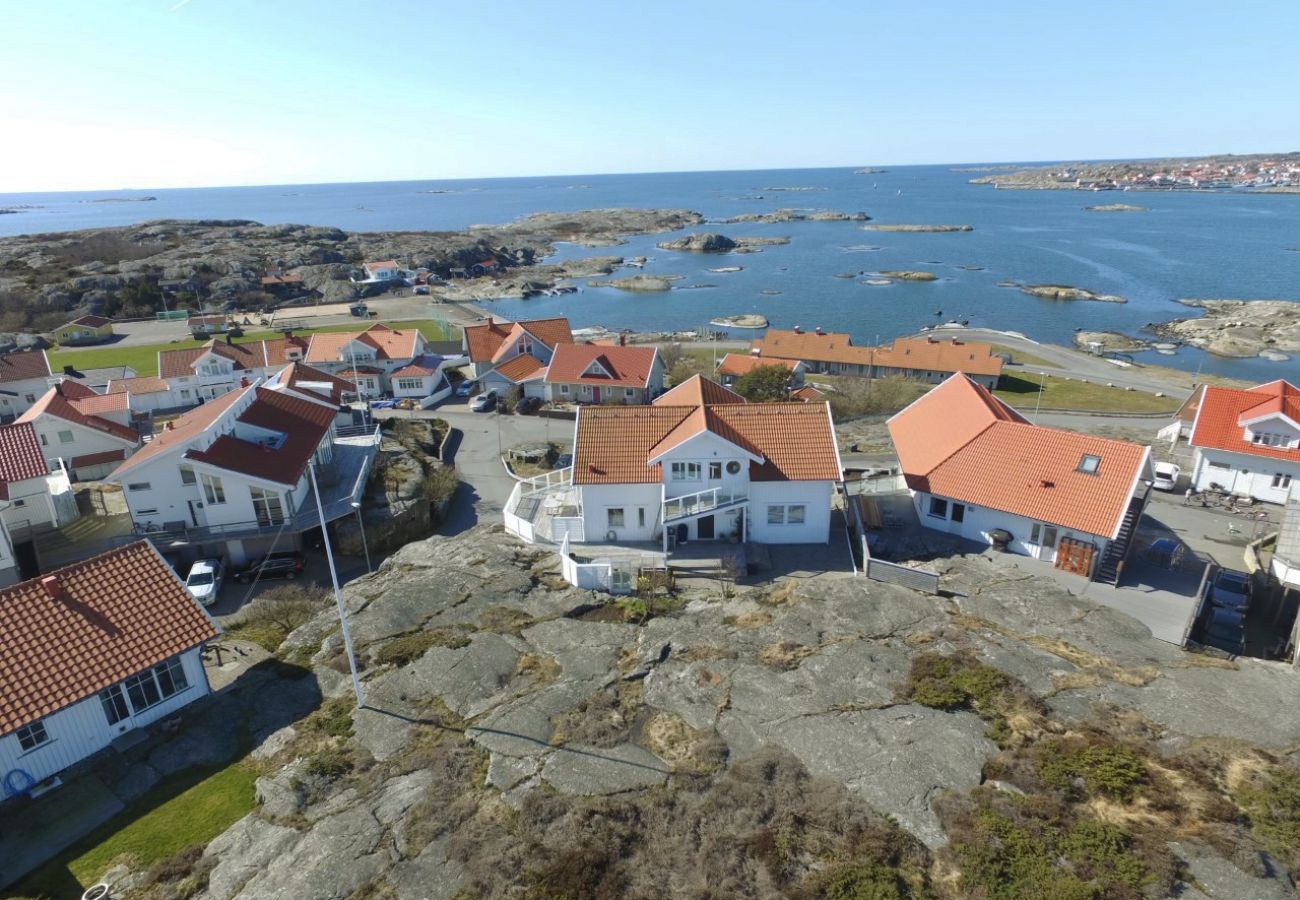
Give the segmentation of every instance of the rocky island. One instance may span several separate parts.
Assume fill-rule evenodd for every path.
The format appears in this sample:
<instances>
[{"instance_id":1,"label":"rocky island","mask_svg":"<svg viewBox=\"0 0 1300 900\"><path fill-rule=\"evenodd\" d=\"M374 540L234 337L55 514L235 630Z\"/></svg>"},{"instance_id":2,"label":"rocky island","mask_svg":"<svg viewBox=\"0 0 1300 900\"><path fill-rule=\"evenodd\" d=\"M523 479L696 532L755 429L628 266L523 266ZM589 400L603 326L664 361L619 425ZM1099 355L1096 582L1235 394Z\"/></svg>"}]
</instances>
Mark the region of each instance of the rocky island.
<instances>
[{"instance_id":1,"label":"rocky island","mask_svg":"<svg viewBox=\"0 0 1300 900\"><path fill-rule=\"evenodd\" d=\"M730 316L721 316L711 319L709 324L726 328L751 329L761 329L769 327L769 321L765 316L758 314L742 314Z\"/></svg>"},{"instance_id":2,"label":"rocky island","mask_svg":"<svg viewBox=\"0 0 1300 900\"><path fill-rule=\"evenodd\" d=\"M767 213L752 213L742 214L719 220L724 224L747 223L779 223L813 221L867 221L871 218L865 212L848 213L831 210L800 210L788 208L783 208Z\"/></svg>"},{"instance_id":3,"label":"rocky island","mask_svg":"<svg viewBox=\"0 0 1300 900\"><path fill-rule=\"evenodd\" d=\"M701 253L756 252L759 247L766 245L788 244L791 240L785 236L763 237L743 237L733 238L717 233L704 232L688 234L680 238L661 242L656 245L661 249L671 251Z\"/></svg>"},{"instance_id":4,"label":"rocky island","mask_svg":"<svg viewBox=\"0 0 1300 900\"><path fill-rule=\"evenodd\" d=\"M1096 347L1104 351L1131 352L1145 350L1151 347L1150 342L1128 336L1118 332L1102 331L1078 331L1073 334L1073 341L1076 346L1085 349Z\"/></svg>"},{"instance_id":5,"label":"rocky island","mask_svg":"<svg viewBox=\"0 0 1300 900\"><path fill-rule=\"evenodd\" d=\"M874 273L882 278L886 278L894 280L920 282L929 282L938 280L938 276L933 273L927 271L909 270L887 270Z\"/></svg>"},{"instance_id":6,"label":"rocky island","mask_svg":"<svg viewBox=\"0 0 1300 900\"><path fill-rule=\"evenodd\" d=\"M1204 310L1204 315L1194 318L1182 318L1149 326L1153 332L1203 349L1215 355L1238 358L1261 357L1276 361L1285 361L1293 354L1300 353L1300 302L1288 300L1185 299L1178 301L1185 306Z\"/></svg>"},{"instance_id":7,"label":"rocky island","mask_svg":"<svg viewBox=\"0 0 1300 900\"><path fill-rule=\"evenodd\" d=\"M1149 210L1145 207L1122 203L1113 203L1109 204L1103 204L1084 207L1085 211L1102 212L1144 212Z\"/></svg>"},{"instance_id":8,"label":"rocky island","mask_svg":"<svg viewBox=\"0 0 1300 900\"><path fill-rule=\"evenodd\" d=\"M632 292L659 292L671 290L674 282L683 279L682 275L656 275L638 274L628 277L605 280L596 280L588 281L587 285L594 288L603 287L609 287Z\"/></svg>"},{"instance_id":9,"label":"rocky island","mask_svg":"<svg viewBox=\"0 0 1300 900\"><path fill-rule=\"evenodd\" d=\"M1126 298L1118 295L1100 294L1081 288L1057 284L1037 284L1033 285L1020 285L1019 290L1023 293L1042 299L1065 301L1091 301L1117 303L1127 303Z\"/></svg>"},{"instance_id":10,"label":"rocky island","mask_svg":"<svg viewBox=\"0 0 1300 900\"><path fill-rule=\"evenodd\" d=\"M944 233L967 232L974 231L973 226L964 224L872 224L861 226L864 230L903 233Z\"/></svg>"}]
</instances>

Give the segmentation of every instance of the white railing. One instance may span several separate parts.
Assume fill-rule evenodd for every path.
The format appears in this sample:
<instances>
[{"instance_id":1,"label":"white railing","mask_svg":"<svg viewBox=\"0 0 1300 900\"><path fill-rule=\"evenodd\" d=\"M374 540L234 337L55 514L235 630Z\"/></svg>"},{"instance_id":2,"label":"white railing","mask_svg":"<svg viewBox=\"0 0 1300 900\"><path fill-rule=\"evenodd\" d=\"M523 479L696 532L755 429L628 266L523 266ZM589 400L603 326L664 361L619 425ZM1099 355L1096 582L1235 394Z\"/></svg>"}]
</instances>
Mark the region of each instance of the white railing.
<instances>
[{"instance_id":1,"label":"white railing","mask_svg":"<svg viewBox=\"0 0 1300 900\"><path fill-rule=\"evenodd\" d=\"M380 423L336 427L334 434L335 439L362 437L368 436L373 439L374 443L378 444L380 440Z\"/></svg>"},{"instance_id":2,"label":"white railing","mask_svg":"<svg viewBox=\"0 0 1300 900\"><path fill-rule=\"evenodd\" d=\"M613 581L613 565L607 562L579 563L571 557L569 539L566 534L560 545L562 576L569 583L582 589L610 591Z\"/></svg>"},{"instance_id":3,"label":"white railing","mask_svg":"<svg viewBox=\"0 0 1300 900\"><path fill-rule=\"evenodd\" d=\"M572 540L576 542L585 542L585 527L583 517L575 517L555 516L550 518L549 523L550 532L552 541L561 540Z\"/></svg>"},{"instance_id":4,"label":"white railing","mask_svg":"<svg viewBox=\"0 0 1300 900\"><path fill-rule=\"evenodd\" d=\"M717 487L693 493L663 500L662 518L665 523L699 514L749 500L746 488L734 489Z\"/></svg>"},{"instance_id":5,"label":"white railing","mask_svg":"<svg viewBox=\"0 0 1300 900\"><path fill-rule=\"evenodd\" d=\"M566 486L571 483L573 470L571 466L560 469L551 470L529 478L522 478L511 473L525 492L530 494L549 490L555 487Z\"/></svg>"}]
</instances>

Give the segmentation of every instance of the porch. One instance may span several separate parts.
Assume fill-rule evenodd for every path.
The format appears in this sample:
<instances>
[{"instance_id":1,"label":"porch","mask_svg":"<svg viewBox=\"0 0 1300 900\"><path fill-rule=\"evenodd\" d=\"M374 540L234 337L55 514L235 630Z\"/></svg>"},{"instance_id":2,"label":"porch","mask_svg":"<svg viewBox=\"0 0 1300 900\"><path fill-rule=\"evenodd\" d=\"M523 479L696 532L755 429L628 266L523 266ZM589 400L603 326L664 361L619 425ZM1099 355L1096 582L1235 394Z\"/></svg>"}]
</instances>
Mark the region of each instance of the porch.
<instances>
[{"instance_id":1,"label":"porch","mask_svg":"<svg viewBox=\"0 0 1300 900\"><path fill-rule=\"evenodd\" d=\"M542 542L559 543L567 538L581 544L585 537L581 491L572 484L572 466L563 469L553 470L534 477L517 481L504 508L504 521L507 531L530 543Z\"/></svg>"}]
</instances>

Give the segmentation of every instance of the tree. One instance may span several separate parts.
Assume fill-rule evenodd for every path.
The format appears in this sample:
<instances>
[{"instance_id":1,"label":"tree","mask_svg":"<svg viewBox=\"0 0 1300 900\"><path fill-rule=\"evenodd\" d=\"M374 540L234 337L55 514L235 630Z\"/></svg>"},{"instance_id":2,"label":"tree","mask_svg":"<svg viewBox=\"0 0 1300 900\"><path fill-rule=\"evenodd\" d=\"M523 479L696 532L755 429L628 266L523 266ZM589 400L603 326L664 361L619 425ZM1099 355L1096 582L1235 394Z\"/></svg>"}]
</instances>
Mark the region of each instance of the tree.
<instances>
[{"instance_id":1,"label":"tree","mask_svg":"<svg viewBox=\"0 0 1300 900\"><path fill-rule=\"evenodd\" d=\"M733 390L751 402L768 402L786 399L791 373L789 368L778 364L757 366L738 378L732 386Z\"/></svg>"}]
</instances>

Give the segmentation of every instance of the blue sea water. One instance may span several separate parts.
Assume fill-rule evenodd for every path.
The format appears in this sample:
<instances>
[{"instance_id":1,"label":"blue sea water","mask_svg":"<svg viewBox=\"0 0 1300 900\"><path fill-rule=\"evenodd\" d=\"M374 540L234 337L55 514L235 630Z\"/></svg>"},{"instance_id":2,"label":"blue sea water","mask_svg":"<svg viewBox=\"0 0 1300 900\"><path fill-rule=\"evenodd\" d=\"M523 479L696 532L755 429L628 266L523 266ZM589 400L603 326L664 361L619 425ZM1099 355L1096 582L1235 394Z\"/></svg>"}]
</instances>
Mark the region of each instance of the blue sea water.
<instances>
[{"instance_id":1,"label":"blue sea water","mask_svg":"<svg viewBox=\"0 0 1300 900\"><path fill-rule=\"evenodd\" d=\"M0 235L123 225L158 218L240 218L263 222L331 225L350 230L441 230L508 221L531 212L621 206L691 207L712 219L785 207L864 211L877 223L970 224L969 233L911 234L866 231L853 221L709 226L731 236L790 236L791 244L765 247L761 253L718 257L666 252L654 245L672 235L636 236L617 249L560 246L557 258L608 253L650 256L645 272L685 276L669 294L630 294L601 287L559 297L497 302L496 309L509 318L567 314L574 325L649 330L689 329L720 315L761 312L778 328L798 325L850 332L858 343L881 341L950 319L1024 333L1038 340L1068 344L1076 328L1140 333L1143 325L1189 314L1177 298L1300 298L1300 253L1286 249L1300 245L1300 195L1012 191L968 184L972 174L945 166L895 167L884 173L857 175L848 169L745 171L9 195L0 194L0 206L35 207L0 217ZM1273 378L1295 373L1296 363L1220 359L1184 347L1173 356L1141 354L1139 360L1248 378ZM1127 304L1044 301L995 284L1001 280L1062 283L1129 298ZM937 282L868 286L857 283L872 271L919 268L941 276ZM1143 213L1086 213L1087 205L1121 201L1149 208ZM744 271L719 275L708 268L740 264ZM91 202L143 196L156 197L150 202Z\"/></svg>"}]
</instances>

